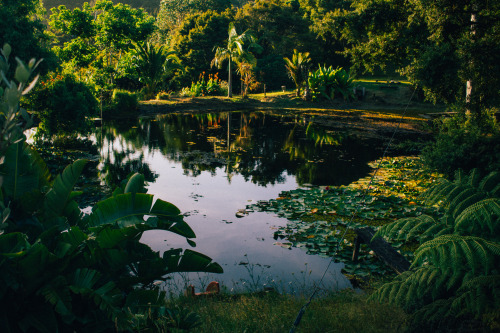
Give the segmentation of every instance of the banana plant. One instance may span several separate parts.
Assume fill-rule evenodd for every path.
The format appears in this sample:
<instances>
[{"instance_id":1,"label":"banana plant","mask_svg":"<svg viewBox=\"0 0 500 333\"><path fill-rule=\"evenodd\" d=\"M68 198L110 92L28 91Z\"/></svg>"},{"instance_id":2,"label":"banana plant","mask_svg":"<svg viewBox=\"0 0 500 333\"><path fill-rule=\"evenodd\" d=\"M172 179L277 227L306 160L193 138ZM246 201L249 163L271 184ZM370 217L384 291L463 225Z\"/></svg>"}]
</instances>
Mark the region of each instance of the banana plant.
<instances>
[{"instance_id":1,"label":"banana plant","mask_svg":"<svg viewBox=\"0 0 500 333\"><path fill-rule=\"evenodd\" d=\"M174 205L145 193L144 176L134 174L123 187L115 191L112 197L97 203L89 216L83 215L74 199L81 193L72 190L86 165L86 160L76 160L55 178L51 176L43 160L25 141L22 131L9 125L1 138L0 163L0 289L0 332L71 332L132 331L145 313L161 315L169 312L165 307L165 294L159 291L154 282L164 280L169 273L198 271L222 273L222 268L208 257L192 250L172 249L161 255L139 241L144 232L150 230L166 230L185 237L191 246L196 235L183 219L178 208ZM13 101L7 89L1 89L5 96L0 102L0 116L4 124L19 123L18 101ZM18 100L22 93L16 93Z\"/></svg>"}]
</instances>

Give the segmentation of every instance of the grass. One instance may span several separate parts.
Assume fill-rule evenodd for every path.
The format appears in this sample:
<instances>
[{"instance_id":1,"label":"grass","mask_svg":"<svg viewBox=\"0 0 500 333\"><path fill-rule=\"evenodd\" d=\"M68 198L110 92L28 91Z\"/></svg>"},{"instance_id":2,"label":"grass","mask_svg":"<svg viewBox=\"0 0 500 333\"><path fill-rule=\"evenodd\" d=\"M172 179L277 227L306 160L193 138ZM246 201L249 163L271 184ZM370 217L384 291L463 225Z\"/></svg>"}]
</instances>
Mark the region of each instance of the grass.
<instances>
[{"instance_id":1,"label":"grass","mask_svg":"<svg viewBox=\"0 0 500 333\"><path fill-rule=\"evenodd\" d=\"M415 120L424 121L420 114L439 112L444 110L443 106L426 103L417 100L411 87L408 82L387 83L386 79L378 82L373 79L361 79L356 81L356 85L366 88L364 100L347 102L341 99L307 102L295 96L295 90L278 91L249 94L247 99L237 95L230 99L224 96L188 98L173 97L168 100L154 100L141 102L143 111L151 113L166 113L176 111L203 112L228 111L239 109L264 110L280 110L288 112L313 112L325 114L337 111L348 112L365 116L381 118L399 116L408 106L407 116L416 119L405 119L411 121Z\"/></svg>"},{"instance_id":2,"label":"grass","mask_svg":"<svg viewBox=\"0 0 500 333\"><path fill-rule=\"evenodd\" d=\"M193 299L181 298L168 305L186 308L198 314L200 326L189 331L191 332L288 332L295 320L298 313L307 300L274 293L262 295L222 296L218 298ZM308 307L296 332L399 332L405 327L406 314L400 309L390 305L371 302L366 294L357 293L351 290L347 290L326 297L315 299Z\"/></svg>"}]
</instances>

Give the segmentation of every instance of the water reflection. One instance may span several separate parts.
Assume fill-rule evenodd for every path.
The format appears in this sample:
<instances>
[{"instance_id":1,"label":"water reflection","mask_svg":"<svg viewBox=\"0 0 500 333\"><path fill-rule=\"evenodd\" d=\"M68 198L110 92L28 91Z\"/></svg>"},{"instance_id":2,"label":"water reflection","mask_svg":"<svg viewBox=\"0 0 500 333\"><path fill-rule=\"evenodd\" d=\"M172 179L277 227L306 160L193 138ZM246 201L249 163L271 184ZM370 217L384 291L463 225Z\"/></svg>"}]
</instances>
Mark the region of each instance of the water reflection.
<instances>
[{"instance_id":1,"label":"water reflection","mask_svg":"<svg viewBox=\"0 0 500 333\"><path fill-rule=\"evenodd\" d=\"M145 162L144 155L146 151L157 150L169 160L180 162L187 175L197 176L204 172L215 173L216 168L224 168L229 182L234 174L240 174L248 181L263 186L284 182L286 176L295 176L297 184L330 185L339 185L351 182L366 174L369 170L366 162L376 157L378 153L365 144L343 133L335 133L306 121L298 117L276 116L258 112L227 112L214 114L173 114L141 119L137 122L123 122L108 124L103 128L102 135L104 153L102 166L103 177L109 184L121 179L131 172L144 172L148 181L153 181L157 176Z\"/></svg>"},{"instance_id":2,"label":"water reflection","mask_svg":"<svg viewBox=\"0 0 500 333\"><path fill-rule=\"evenodd\" d=\"M318 281L329 260L309 255L299 249L286 250L274 244L273 234L276 227L285 225L287 220L265 213L254 213L238 219L234 214L248 203L277 197L281 191L293 189L305 184L322 185L336 185L347 184L369 173L367 162L378 157L379 152L346 133L335 133L311 123L302 118L258 112L227 112L214 114L172 114L140 119L136 121L110 123L96 130L96 141L100 144L101 160L99 167L102 180L110 184L118 184L131 172L143 172L149 184L149 192L178 206L186 215L186 219L197 235L197 251L207 254L222 265L225 271L223 275L209 278L219 280L228 288L244 289L243 282L269 285L275 283L289 290L298 286L289 284L307 268L307 280L303 280L305 289ZM163 232L145 233L142 240L157 252L179 247L188 247L184 240ZM338 273L340 268L334 265L328 275L330 288L347 286L348 282ZM200 282L208 278L196 275ZM182 282L182 277L177 277L176 283ZM260 271L255 277L253 271Z\"/></svg>"}]
</instances>

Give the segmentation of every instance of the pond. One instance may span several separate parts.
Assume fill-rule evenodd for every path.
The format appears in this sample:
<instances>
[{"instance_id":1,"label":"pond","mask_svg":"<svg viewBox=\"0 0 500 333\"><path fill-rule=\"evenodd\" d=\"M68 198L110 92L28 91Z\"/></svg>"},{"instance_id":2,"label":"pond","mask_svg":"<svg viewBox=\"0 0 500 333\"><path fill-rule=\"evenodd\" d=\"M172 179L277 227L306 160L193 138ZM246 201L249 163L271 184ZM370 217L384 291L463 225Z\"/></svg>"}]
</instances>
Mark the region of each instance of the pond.
<instances>
[{"instance_id":1,"label":"pond","mask_svg":"<svg viewBox=\"0 0 500 333\"><path fill-rule=\"evenodd\" d=\"M274 232L280 226L285 226L288 220L263 212L248 212L245 207L255 202L279 197L280 192L302 187L328 185L345 185L367 175L371 171L366 163L380 157L379 142L366 142L349 134L334 132L316 125L301 117L258 112L225 112L214 114L169 114L129 121L110 122L97 129L94 137L98 144L100 153L99 171L102 179L110 184L117 184L132 172L142 172L148 182L148 193L174 204L185 214L185 220L197 234L195 250L209 256L224 268L224 274L178 274L167 287L181 290L188 280L199 289L212 280L218 280L227 291L251 291L260 290L267 286L292 293L306 292L319 282L330 259L307 254L300 249L281 246L286 240L275 239ZM142 241L161 253L171 248L190 248L185 239L164 231L144 233ZM322 288L335 289L349 286L349 281L339 272L343 264L332 264L323 282Z\"/></svg>"}]
</instances>

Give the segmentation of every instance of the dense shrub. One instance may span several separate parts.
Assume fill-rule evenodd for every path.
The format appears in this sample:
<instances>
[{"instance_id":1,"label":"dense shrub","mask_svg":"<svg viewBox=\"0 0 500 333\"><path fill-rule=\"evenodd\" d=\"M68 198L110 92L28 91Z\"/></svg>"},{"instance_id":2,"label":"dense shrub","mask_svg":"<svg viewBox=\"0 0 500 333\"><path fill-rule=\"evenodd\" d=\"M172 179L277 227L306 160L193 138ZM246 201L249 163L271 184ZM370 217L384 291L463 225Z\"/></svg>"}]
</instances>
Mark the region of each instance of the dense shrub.
<instances>
[{"instance_id":1,"label":"dense shrub","mask_svg":"<svg viewBox=\"0 0 500 333\"><path fill-rule=\"evenodd\" d=\"M437 169L441 173L451 176L455 170L460 169L467 171L477 168L483 173L500 169L500 132L495 127L494 118L489 118L489 125L485 124L481 127L488 126L489 130L470 124L457 117L452 119L446 119L439 124L439 132L436 137L436 141L425 147L422 153L423 160L429 167Z\"/></svg>"},{"instance_id":2,"label":"dense shrub","mask_svg":"<svg viewBox=\"0 0 500 333\"><path fill-rule=\"evenodd\" d=\"M181 94L186 97L212 96L223 96L227 94L227 82L223 81L218 78L218 73L208 75L208 80L205 79L205 71L199 77L198 82L192 82L191 87L182 89Z\"/></svg>"},{"instance_id":3,"label":"dense shrub","mask_svg":"<svg viewBox=\"0 0 500 333\"><path fill-rule=\"evenodd\" d=\"M42 81L39 88L33 93L28 102L30 107L38 109L41 122L39 128L42 133L51 136L59 134L73 134L80 131L85 131L89 129L88 117L95 115L97 110L98 103L92 92L92 88L82 82L77 81L75 77L71 75L60 75L52 74Z\"/></svg>"},{"instance_id":4,"label":"dense shrub","mask_svg":"<svg viewBox=\"0 0 500 333\"><path fill-rule=\"evenodd\" d=\"M163 91L159 92L156 96L156 100L168 100L170 98L171 94L171 93Z\"/></svg>"},{"instance_id":5,"label":"dense shrub","mask_svg":"<svg viewBox=\"0 0 500 333\"><path fill-rule=\"evenodd\" d=\"M331 66L327 68L326 66L320 67L317 70L309 73L309 76L308 80L312 95L313 100L321 98L332 99L341 97L345 100L350 100L353 96L353 78L349 75L351 74L340 67L335 69Z\"/></svg>"},{"instance_id":6,"label":"dense shrub","mask_svg":"<svg viewBox=\"0 0 500 333\"><path fill-rule=\"evenodd\" d=\"M113 92L110 105L107 106L103 115L103 117L108 117L127 116L136 114L136 112L138 105L138 94L133 92L122 90L115 89Z\"/></svg>"}]
</instances>

